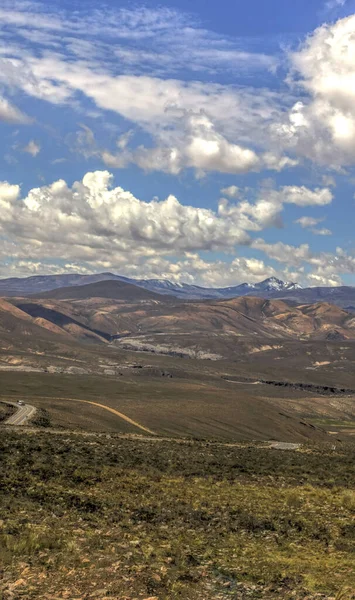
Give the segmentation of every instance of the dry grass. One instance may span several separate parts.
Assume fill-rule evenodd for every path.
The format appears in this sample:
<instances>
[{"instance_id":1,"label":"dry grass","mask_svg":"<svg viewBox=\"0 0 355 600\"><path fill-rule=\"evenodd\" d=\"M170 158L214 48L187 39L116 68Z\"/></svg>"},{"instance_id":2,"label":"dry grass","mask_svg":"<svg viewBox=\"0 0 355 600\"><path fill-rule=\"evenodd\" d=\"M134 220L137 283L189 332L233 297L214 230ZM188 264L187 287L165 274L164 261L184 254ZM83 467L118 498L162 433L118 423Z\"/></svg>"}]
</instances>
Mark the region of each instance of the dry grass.
<instances>
[{"instance_id":1,"label":"dry grass","mask_svg":"<svg viewBox=\"0 0 355 600\"><path fill-rule=\"evenodd\" d=\"M355 547L353 498L355 445L339 444L335 451L329 446L311 446L307 452L283 452L250 446L230 447L208 443L124 439L109 435L30 432L19 434L9 431L2 433L1 449L3 460L1 494L0 560L3 567L2 598L112 598L129 600L156 597L160 600L201 600L257 598L277 599L334 597L349 600L355 587L354 557Z\"/></svg>"}]
</instances>

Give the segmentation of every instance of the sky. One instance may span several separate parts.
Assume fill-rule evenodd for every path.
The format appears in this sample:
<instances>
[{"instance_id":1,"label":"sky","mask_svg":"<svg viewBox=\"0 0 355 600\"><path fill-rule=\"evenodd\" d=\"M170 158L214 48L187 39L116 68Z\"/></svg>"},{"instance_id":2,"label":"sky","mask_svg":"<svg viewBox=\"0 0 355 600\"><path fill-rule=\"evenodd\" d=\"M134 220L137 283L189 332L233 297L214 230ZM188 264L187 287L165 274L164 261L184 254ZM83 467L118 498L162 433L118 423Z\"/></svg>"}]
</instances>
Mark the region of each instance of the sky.
<instances>
[{"instance_id":1,"label":"sky","mask_svg":"<svg viewBox=\"0 0 355 600\"><path fill-rule=\"evenodd\" d=\"M135 2L1 0L0 11L0 277L20 277L43 274L112 272L131 277L168 279L174 282L218 287L257 282L272 276L309 286L355 285L355 0L247 0L175 0Z\"/></svg>"}]
</instances>

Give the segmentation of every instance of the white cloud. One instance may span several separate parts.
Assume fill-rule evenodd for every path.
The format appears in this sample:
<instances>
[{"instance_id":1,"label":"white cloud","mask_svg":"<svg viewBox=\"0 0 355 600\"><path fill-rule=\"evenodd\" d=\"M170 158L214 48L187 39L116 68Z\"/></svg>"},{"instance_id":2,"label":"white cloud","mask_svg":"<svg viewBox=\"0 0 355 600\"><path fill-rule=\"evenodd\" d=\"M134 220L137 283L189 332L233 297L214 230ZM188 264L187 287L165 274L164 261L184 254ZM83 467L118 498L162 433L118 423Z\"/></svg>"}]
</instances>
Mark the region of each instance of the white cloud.
<instances>
[{"instance_id":1,"label":"white cloud","mask_svg":"<svg viewBox=\"0 0 355 600\"><path fill-rule=\"evenodd\" d=\"M41 145L33 140L32 140L23 148L23 152L30 154L34 159L40 152L41 150Z\"/></svg>"},{"instance_id":2,"label":"white cloud","mask_svg":"<svg viewBox=\"0 0 355 600\"><path fill-rule=\"evenodd\" d=\"M120 187L112 187L112 176L106 171L88 172L81 182L75 182L71 188L62 179L50 185L31 189L25 197L21 198L21 187L4 182L0 183L0 232L2 239L0 257L6 264L6 257L12 256L22 273L29 259L40 270L39 263L52 266L58 260L84 267L89 270L111 270L138 276L159 276L159 270L175 280L196 281L208 285L227 285L245 280L256 281L270 275L281 275L293 267L293 272L302 274L302 263L314 265L313 273L318 274L326 262L322 255L314 255L306 244L297 248L283 244L269 244L260 239L252 241L249 233L277 224L284 202L304 203L306 197L316 205L326 197L323 190L313 191L302 187L299 195L293 187L276 190L266 186L258 192L253 203L244 198L231 205L226 199L221 199L217 211L183 205L172 194L162 201L154 199L149 202L142 201ZM208 262L198 256L197 251L218 251L233 254L237 246L249 246L286 265L277 270L255 257L238 257L231 261L220 260ZM355 260L339 251L337 257L339 266L346 269L355 268ZM337 272L334 261L332 275ZM325 259L331 264L329 256Z\"/></svg>"},{"instance_id":3,"label":"white cloud","mask_svg":"<svg viewBox=\"0 0 355 600\"><path fill-rule=\"evenodd\" d=\"M101 153L106 165L121 167L134 162L146 170L162 170L176 175L186 168L194 168L198 175L208 171L236 174L267 169L278 171L294 166L305 157L338 171L354 162L355 132L355 88L352 83L355 78L355 15L319 28L302 43L299 50L289 55L292 70L287 79L291 90L274 91L261 87L235 85L244 67L248 73L263 70L274 74L279 59L243 48L239 39L225 38L204 29L189 16L168 8L151 9L145 8L87 11L76 14L52 13L50 8L42 3L10 3L4 0L0 20L7 28L7 40L0 49L0 80L4 86L55 104L68 104L75 108L83 107L83 95L96 105L87 112L115 112L140 128L152 138L146 146L129 148L128 137L115 150L104 148ZM31 38L31 26L39 34L35 52L36 36ZM230 83L219 84L221 72L225 83L231 73ZM187 68L191 73L185 80Z\"/></svg>"},{"instance_id":4,"label":"white cloud","mask_svg":"<svg viewBox=\"0 0 355 600\"><path fill-rule=\"evenodd\" d=\"M267 243L262 239L258 239L252 242L252 247L263 252L271 258L280 262L285 263L289 266L298 267L304 262L309 262L312 256L310 248L308 244L303 244L297 247L280 242L274 243Z\"/></svg>"},{"instance_id":5,"label":"white cloud","mask_svg":"<svg viewBox=\"0 0 355 600\"><path fill-rule=\"evenodd\" d=\"M294 221L295 223L300 224L302 228L309 229L313 234L318 235L325 236L332 235L332 231L327 228L317 228L316 226L320 224L320 223L324 221L324 217L318 218L304 216Z\"/></svg>"},{"instance_id":6,"label":"white cloud","mask_svg":"<svg viewBox=\"0 0 355 600\"><path fill-rule=\"evenodd\" d=\"M210 170L237 174L265 168L278 171L295 165L297 161L284 155L277 144L273 150L267 142L269 125L282 111L287 99L259 86L258 93L252 88L217 84L219 71L241 74L244 67L249 75L254 69L274 70L278 60L256 52L248 52L242 47L242 40L225 39L213 32L202 29L188 17L174 10L137 8L112 11L99 10L75 16L62 13L51 14L47 5L7 5L0 12L0 20L8 27L12 46L0 46L0 82L34 97L57 105L68 104L77 109L81 105L83 96L93 102L100 111L113 111L141 128L152 137L152 143L132 150L128 148L128 138L118 143L119 152L108 149L102 149L102 157L106 165L120 167L135 163L145 170L161 170L176 174L185 168L193 168L199 173ZM38 49L32 50L37 37L31 37L30 24L39 30ZM201 73L211 72L216 82L198 80ZM189 68L193 73L185 82L177 78ZM105 31L110 37L110 44L103 41ZM18 41L18 34L23 36L22 43ZM90 41L85 37L90 30Z\"/></svg>"},{"instance_id":7,"label":"white cloud","mask_svg":"<svg viewBox=\"0 0 355 600\"><path fill-rule=\"evenodd\" d=\"M67 162L68 159L64 157L59 158L55 159L51 162L52 165L61 164Z\"/></svg>"},{"instance_id":8,"label":"white cloud","mask_svg":"<svg viewBox=\"0 0 355 600\"><path fill-rule=\"evenodd\" d=\"M161 171L177 175L185 168L194 168L199 177L210 171L235 174L240 174L252 171L259 171L265 168L279 171L287 167L295 166L296 161L288 158L266 153L258 155L255 151L231 142L216 130L215 126L205 113L185 112L181 112L177 129L160 132L157 136L158 145L150 148L141 145L132 150L128 145L131 135L121 136L117 142L119 152L114 154L106 149L100 150L97 146L91 130L89 136L87 131L78 134L77 138L79 149L84 156L100 156L107 167L124 168L133 163L146 171Z\"/></svg>"},{"instance_id":9,"label":"white cloud","mask_svg":"<svg viewBox=\"0 0 355 600\"><path fill-rule=\"evenodd\" d=\"M30 121L30 119L7 100L2 96L0 94L0 120L7 123L18 124L28 124Z\"/></svg>"},{"instance_id":10,"label":"white cloud","mask_svg":"<svg viewBox=\"0 0 355 600\"><path fill-rule=\"evenodd\" d=\"M314 228L310 231L316 235L327 236L332 235L332 231L326 228L322 228L316 229L318 228Z\"/></svg>"},{"instance_id":11,"label":"white cloud","mask_svg":"<svg viewBox=\"0 0 355 600\"><path fill-rule=\"evenodd\" d=\"M342 284L341 274L355 274L355 255L349 255L341 248L337 248L335 253L325 252L316 253L312 252L308 244L303 244L297 247L280 242L272 244L266 242L262 239L256 239L251 246L255 249L260 250L274 260L294 267L299 270L303 265L307 265L311 270L305 274L304 281L305 284L314 285L335 286Z\"/></svg>"},{"instance_id":12,"label":"white cloud","mask_svg":"<svg viewBox=\"0 0 355 600\"><path fill-rule=\"evenodd\" d=\"M303 186L299 187L295 186L283 186L279 190L266 186L257 192L256 202L252 203L246 199L242 198L239 203L231 205L227 199L221 199L219 205L219 214L225 216L237 218L245 230L259 231L267 227L283 227L281 215L285 204L294 204L298 206L322 206L331 202L333 198L332 194L328 188L318 188L311 190Z\"/></svg>"},{"instance_id":13,"label":"white cloud","mask_svg":"<svg viewBox=\"0 0 355 600\"><path fill-rule=\"evenodd\" d=\"M213 73L226 70L234 72L257 70L267 70L274 71L278 63L277 57L246 48L246 38L232 39L202 28L192 16L171 8L163 7L151 8L147 7L121 8L117 7L111 10L107 7L92 11L86 10L74 15L58 8L52 12L49 5L40 2L24 4L19 2L10 3L4 0L0 12L0 21L9 28L16 28L18 34L38 45L53 46L65 46L66 51L77 58L86 60L88 56L104 56L109 64L115 57L119 60L122 70L146 71L159 73L185 70ZM86 39L89 31L90 38Z\"/></svg>"},{"instance_id":14,"label":"white cloud","mask_svg":"<svg viewBox=\"0 0 355 600\"><path fill-rule=\"evenodd\" d=\"M297 52L290 55L293 73L289 80L295 89L300 88L309 96L294 104L293 108L289 113L288 122L273 126L283 144L294 152L335 169L354 164L355 132L355 15L338 20L335 24L324 24L308 37Z\"/></svg>"},{"instance_id":15,"label":"white cloud","mask_svg":"<svg viewBox=\"0 0 355 600\"><path fill-rule=\"evenodd\" d=\"M172 194L163 201L142 202L120 187L111 188L111 175L105 171L86 174L82 182L76 182L71 189L62 179L50 185L32 189L23 200L19 203L20 187L2 183L0 190L0 225L5 235L9 230L19 238L35 241L44 252L43 244L72 249L76 247L79 253L94 256L101 251L105 256L113 252L137 252L145 255L146 251L176 253L200 249L209 250L221 248L231 248L237 244L249 244L249 235L239 226L238 219L231 217L224 218L210 210L184 206Z\"/></svg>"},{"instance_id":16,"label":"white cloud","mask_svg":"<svg viewBox=\"0 0 355 600\"><path fill-rule=\"evenodd\" d=\"M241 194L240 188L234 185L231 185L231 186L223 188L220 190L222 194L229 197L229 198L233 198L236 199L240 197L240 192Z\"/></svg>"},{"instance_id":17,"label":"white cloud","mask_svg":"<svg viewBox=\"0 0 355 600\"><path fill-rule=\"evenodd\" d=\"M321 216L321 218L316 218L304 216L294 221L299 224L300 224L302 228L310 228L315 226L322 222L324 220Z\"/></svg>"},{"instance_id":18,"label":"white cloud","mask_svg":"<svg viewBox=\"0 0 355 600\"><path fill-rule=\"evenodd\" d=\"M327 188L316 188L314 191L304 186L285 186L278 193L283 202L294 204L298 206L322 206L330 204L333 199L333 193Z\"/></svg>"},{"instance_id":19,"label":"white cloud","mask_svg":"<svg viewBox=\"0 0 355 600\"><path fill-rule=\"evenodd\" d=\"M346 4L347 0L328 0L325 4L325 8L326 10L331 11L335 9L343 7Z\"/></svg>"},{"instance_id":20,"label":"white cloud","mask_svg":"<svg viewBox=\"0 0 355 600\"><path fill-rule=\"evenodd\" d=\"M205 115L191 116L189 121L191 133L185 149L187 165L203 170L211 170L229 173L243 173L260 168L260 160L254 151L229 142L228 140L216 131L211 121Z\"/></svg>"}]
</instances>

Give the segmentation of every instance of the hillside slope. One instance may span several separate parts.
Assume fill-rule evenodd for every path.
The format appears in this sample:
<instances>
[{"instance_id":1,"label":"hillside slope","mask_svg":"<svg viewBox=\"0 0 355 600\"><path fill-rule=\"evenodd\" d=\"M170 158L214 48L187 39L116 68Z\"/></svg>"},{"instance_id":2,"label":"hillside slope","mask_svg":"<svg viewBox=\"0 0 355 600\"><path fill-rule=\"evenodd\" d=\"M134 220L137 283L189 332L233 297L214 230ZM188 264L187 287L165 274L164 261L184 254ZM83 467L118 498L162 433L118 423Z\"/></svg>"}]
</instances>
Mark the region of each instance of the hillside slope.
<instances>
[{"instance_id":1,"label":"hillside slope","mask_svg":"<svg viewBox=\"0 0 355 600\"><path fill-rule=\"evenodd\" d=\"M160 301L168 301L169 297L165 297L150 291L126 282L111 280L107 280L88 284L72 286L49 291L30 296L36 298L66 299L73 300L84 300L90 298L107 298L116 300L129 301L153 300Z\"/></svg>"},{"instance_id":2,"label":"hillside slope","mask_svg":"<svg viewBox=\"0 0 355 600\"><path fill-rule=\"evenodd\" d=\"M33 298L29 301L21 299L11 299L9 306L15 305L24 313L37 319L41 318L67 330L70 324L80 326L104 337L113 337L137 335L164 336L165 340L172 336L188 336L193 340L194 336L210 338L211 342L218 336L224 338L229 335L238 338L262 339L325 340L355 340L355 319L353 314L328 303L319 303L308 305L293 306L281 300L266 300L256 297L242 297L224 301L185 302L158 297L152 293L124 283L108 281L108 282L63 289L45 293L56 298L42 299Z\"/></svg>"}]
</instances>

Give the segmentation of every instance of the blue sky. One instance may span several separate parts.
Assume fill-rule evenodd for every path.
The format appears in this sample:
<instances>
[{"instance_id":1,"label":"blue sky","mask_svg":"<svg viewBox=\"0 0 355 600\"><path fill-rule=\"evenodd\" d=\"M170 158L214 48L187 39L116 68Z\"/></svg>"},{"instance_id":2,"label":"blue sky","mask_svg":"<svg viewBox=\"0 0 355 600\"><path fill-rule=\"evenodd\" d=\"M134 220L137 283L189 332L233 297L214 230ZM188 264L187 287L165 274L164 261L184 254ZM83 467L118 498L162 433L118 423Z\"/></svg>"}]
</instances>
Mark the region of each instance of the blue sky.
<instances>
[{"instance_id":1,"label":"blue sky","mask_svg":"<svg viewBox=\"0 0 355 600\"><path fill-rule=\"evenodd\" d=\"M120 2L2 1L0 9L0 277L77 271L87 273L110 270L127 276L164 278L209 286L231 285L276 276L309 285L355 284L354 202L355 182L355 0L299 0L295 3L278 0L221 1L202 0L131 3Z\"/></svg>"}]
</instances>

